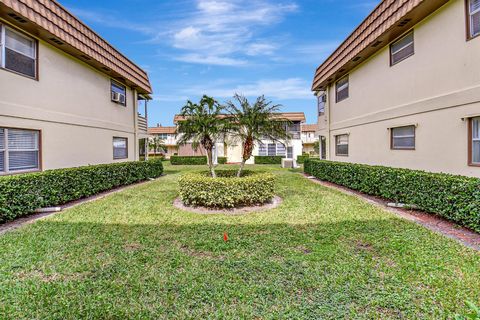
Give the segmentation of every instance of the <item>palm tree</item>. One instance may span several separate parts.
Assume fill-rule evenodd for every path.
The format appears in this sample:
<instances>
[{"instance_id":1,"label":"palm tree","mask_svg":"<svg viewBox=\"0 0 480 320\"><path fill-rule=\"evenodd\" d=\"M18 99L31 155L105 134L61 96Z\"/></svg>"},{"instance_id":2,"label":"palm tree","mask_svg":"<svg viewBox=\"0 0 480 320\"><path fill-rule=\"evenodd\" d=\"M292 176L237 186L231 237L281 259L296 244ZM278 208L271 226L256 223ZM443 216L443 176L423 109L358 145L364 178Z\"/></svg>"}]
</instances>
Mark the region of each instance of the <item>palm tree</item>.
<instances>
[{"instance_id":1,"label":"palm tree","mask_svg":"<svg viewBox=\"0 0 480 320\"><path fill-rule=\"evenodd\" d=\"M156 158L157 151L160 149L164 150L165 148L164 142L159 136L155 136L148 139L149 148L152 149L153 149L154 155Z\"/></svg>"},{"instance_id":2,"label":"palm tree","mask_svg":"<svg viewBox=\"0 0 480 320\"><path fill-rule=\"evenodd\" d=\"M199 145L205 149L207 157L207 163L212 177L216 177L213 161L213 149L216 140L224 136L228 123L223 114L224 107L218 103L215 99L204 95L198 104L187 101L187 103L182 109L180 114L184 119L178 123L178 131L180 135L179 145L191 143L194 150L198 150Z\"/></svg>"},{"instance_id":3,"label":"palm tree","mask_svg":"<svg viewBox=\"0 0 480 320\"><path fill-rule=\"evenodd\" d=\"M274 105L271 101L267 101L263 95L257 98L255 103L252 106L247 99L241 95L235 94L234 99L236 103L229 101L226 106L229 113L229 117L232 127L229 132L232 137L240 141L242 145L242 161L236 176L241 177L246 162L252 155L255 143L261 143L261 139L269 139L273 141L286 140L290 139L287 128L292 123L288 120L280 117L276 114L280 111L281 105Z\"/></svg>"}]
</instances>

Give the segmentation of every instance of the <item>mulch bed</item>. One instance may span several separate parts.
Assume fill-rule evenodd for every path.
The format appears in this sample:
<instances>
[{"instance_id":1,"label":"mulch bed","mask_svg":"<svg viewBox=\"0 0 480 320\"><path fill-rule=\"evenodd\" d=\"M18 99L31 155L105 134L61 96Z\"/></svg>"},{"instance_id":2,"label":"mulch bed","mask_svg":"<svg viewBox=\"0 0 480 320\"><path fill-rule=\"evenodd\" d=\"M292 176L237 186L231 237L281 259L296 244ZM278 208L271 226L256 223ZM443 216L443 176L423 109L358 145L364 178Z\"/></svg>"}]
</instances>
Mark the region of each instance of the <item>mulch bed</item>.
<instances>
[{"instance_id":1,"label":"mulch bed","mask_svg":"<svg viewBox=\"0 0 480 320\"><path fill-rule=\"evenodd\" d=\"M204 215L213 214L236 215L241 215L257 211L268 210L278 207L282 203L282 199L276 195L269 204L267 203L263 205L253 206L249 206L237 208L227 209L214 209L203 207L192 207L184 205L180 198L176 198L173 203L174 207L182 210L191 212L199 214L206 214Z\"/></svg>"}]
</instances>

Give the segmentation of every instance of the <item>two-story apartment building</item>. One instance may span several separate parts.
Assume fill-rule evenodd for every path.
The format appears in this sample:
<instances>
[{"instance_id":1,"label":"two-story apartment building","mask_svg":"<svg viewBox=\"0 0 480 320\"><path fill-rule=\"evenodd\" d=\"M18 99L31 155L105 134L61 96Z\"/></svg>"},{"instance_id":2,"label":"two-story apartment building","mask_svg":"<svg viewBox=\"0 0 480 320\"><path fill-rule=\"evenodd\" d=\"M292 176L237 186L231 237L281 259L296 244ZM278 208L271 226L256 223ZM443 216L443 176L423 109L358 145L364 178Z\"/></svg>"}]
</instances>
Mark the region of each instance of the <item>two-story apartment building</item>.
<instances>
[{"instance_id":1,"label":"two-story apartment building","mask_svg":"<svg viewBox=\"0 0 480 320\"><path fill-rule=\"evenodd\" d=\"M252 158L247 161L247 164L254 164L254 156L283 156L287 158L295 159L302 154L301 126L305 121L305 114L302 112L284 112L275 114L273 121L276 119L287 120L291 122L287 129L291 137L288 141L272 141L266 138L259 143L255 144ZM228 163L240 163L242 160L242 145L227 135L224 140L215 142L214 157L226 157ZM178 155L183 156L203 155L206 153L200 148L194 151L190 144L178 145ZM174 118L174 123L176 124L185 118L177 114Z\"/></svg>"},{"instance_id":2,"label":"two-story apartment building","mask_svg":"<svg viewBox=\"0 0 480 320\"><path fill-rule=\"evenodd\" d=\"M159 138L164 146L165 146L161 153L168 159L173 155L177 153L179 148L178 143L177 135L175 126L162 126L157 123L157 127L148 127L148 133L151 137L155 137ZM150 146L149 150L149 154L153 154L154 150Z\"/></svg>"},{"instance_id":3,"label":"two-story apartment building","mask_svg":"<svg viewBox=\"0 0 480 320\"><path fill-rule=\"evenodd\" d=\"M144 157L147 134L146 104L152 91L147 74L59 4L51 0L38 1L30 0L1 0L0 5L0 175L67 167L140 159Z\"/></svg>"},{"instance_id":4,"label":"two-story apartment building","mask_svg":"<svg viewBox=\"0 0 480 320\"><path fill-rule=\"evenodd\" d=\"M480 177L480 0L383 0L373 11L316 71L312 88L318 98L318 122L322 157L332 160L418 169L434 172L444 172L469 176Z\"/></svg>"},{"instance_id":5,"label":"two-story apartment building","mask_svg":"<svg viewBox=\"0 0 480 320\"><path fill-rule=\"evenodd\" d=\"M314 146L318 139L316 136L316 131L317 133L318 128L317 124L305 124L301 126L301 132L302 148L303 146L302 152L311 155L315 154L315 150Z\"/></svg>"}]
</instances>

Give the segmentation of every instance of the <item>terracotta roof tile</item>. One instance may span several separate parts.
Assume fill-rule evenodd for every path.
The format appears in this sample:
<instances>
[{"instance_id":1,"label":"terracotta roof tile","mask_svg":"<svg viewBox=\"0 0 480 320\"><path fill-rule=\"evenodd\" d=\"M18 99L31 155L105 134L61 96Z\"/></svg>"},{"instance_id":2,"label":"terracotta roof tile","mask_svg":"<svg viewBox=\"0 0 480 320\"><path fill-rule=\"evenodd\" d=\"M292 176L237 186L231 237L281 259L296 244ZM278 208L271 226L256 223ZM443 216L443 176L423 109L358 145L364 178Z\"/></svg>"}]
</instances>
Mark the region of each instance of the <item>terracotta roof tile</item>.
<instances>
[{"instance_id":1,"label":"terracotta roof tile","mask_svg":"<svg viewBox=\"0 0 480 320\"><path fill-rule=\"evenodd\" d=\"M149 127L148 130L148 134L159 134L163 133L170 134L175 134L176 132L176 128L175 126L171 126L165 127L159 126L161 127Z\"/></svg>"}]
</instances>

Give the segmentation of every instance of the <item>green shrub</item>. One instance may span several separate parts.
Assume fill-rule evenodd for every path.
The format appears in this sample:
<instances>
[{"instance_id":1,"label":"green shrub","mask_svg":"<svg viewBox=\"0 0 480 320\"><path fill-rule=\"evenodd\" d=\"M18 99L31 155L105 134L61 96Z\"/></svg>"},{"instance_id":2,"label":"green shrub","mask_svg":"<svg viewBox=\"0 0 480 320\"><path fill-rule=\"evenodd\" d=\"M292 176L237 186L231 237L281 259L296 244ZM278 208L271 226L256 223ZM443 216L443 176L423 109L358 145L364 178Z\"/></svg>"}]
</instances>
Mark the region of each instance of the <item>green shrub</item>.
<instances>
[{"instance_id":1,"label":"green shrub","mask_svg":"<svg viewBox=\"0 0 480 320\"><path fill-rule=\"evenodd\" d=\"M285 156L255 156L254 159L254 163L257 164L281 164L282 158L285 158Z\"/></svg>"},{"instance_id":2,"label":"green shrub","mask_svg":"<svg viewBox=\"0 0 480 320\"><path fill-rule=\"evenodd\" d=\"M170 161L172 165L206 165L207 163L207 157L205 156L176 156L172 155L170 158Z\"/></svg>"},{"instance_id":3,"label":"green shrub","mask_svg":"<svg viewBox=\"0 0 480 320\"><path fill-rule=\"evenodd\" d=\"M415 170L358 164L307 159L305 163L304 171L322 180L329 181L367 194L381 197L393 201L415 206L424 211L437 214L474 230L480 233L480 179L441 173L432 173Z\"/></svg>"},{"instance_id":4,"label":"green shrub","mask_svg":"<svg viewBox=\"0 0 480 320\"><path fill-rule=\"evenodd\" d=\"M127 162L50 170L42 172L0 177L0 223L31 213L39 208L60 205L118 187L131 184L160 176L163 172L163 165L159 159L139 162Z\"/></svg>"},{"instance_id":5,"label":"green shrub","mask_svg":"<svg viewBox=\"0 0 480 320\"><path fill-rule=\"evenodd\" d=\"M226 164L227 162L227 157L219 157L217 158L218 164Z\"/></svg>"},{"instance_id":6,"label":"green shrub","mask_svg":"<svg viewBox=\"0 0 480 320\"><path fill-rule=\"evenodd\" d=\"M267 203L273 199L274 195L275 176L271 174L247 171L240 178L236 177L236 170L217 170L218 178L211 178L207 172L188 173L179 178L180 196L184 204L191 206L201 206L213 208L230 208L255 205Z\"/></svg>"},{"instance_id":7,"label":"green shrub","mask_svg":"<svg viewBox=\"0 0 480 320\"><path fill-rule=\"evenodd\" d=\"M310 158L309 154L304 154L300 156L297 156L297 163L299 164L303 164L305 161L305 159Z\"/></svg>"}]
</instances>

